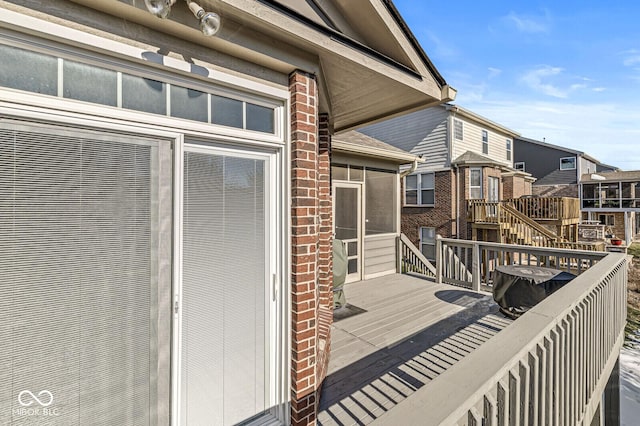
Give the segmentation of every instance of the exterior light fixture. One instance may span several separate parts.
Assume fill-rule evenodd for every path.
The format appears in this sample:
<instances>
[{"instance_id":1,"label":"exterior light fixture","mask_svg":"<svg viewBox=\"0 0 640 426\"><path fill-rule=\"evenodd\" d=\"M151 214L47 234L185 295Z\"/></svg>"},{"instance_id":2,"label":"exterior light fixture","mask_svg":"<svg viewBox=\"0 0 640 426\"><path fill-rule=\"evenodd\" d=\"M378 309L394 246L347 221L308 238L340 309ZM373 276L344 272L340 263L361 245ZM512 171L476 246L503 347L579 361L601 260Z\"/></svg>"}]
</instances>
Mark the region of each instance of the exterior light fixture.
<instances>
[{"instance_id":1,"label":"exterior light fixture","mask_svg":"<svg viewBox=\"0 0 640 426\"><path fill-rule=\"evenodd\" d=\"M207 12L200 6L196 3L189 0L186 0L190 9L196 18L200 20L200 28L203 34L207 36L213 36L220 30L221 24L221 20L219 15L213 12Z\"/></svg>"},{"instance_id":2,"label":"exterior light fixture","mask_svg":"<svg viewBox=\"0 0 640 426\"><path fill-rule=\"evenodd\" d=\"M175 0L143 0L148 10L154 15L160 18L165 19L168 17L171 10L171 6L177 1Z\"/></svg>"}]
</instances>

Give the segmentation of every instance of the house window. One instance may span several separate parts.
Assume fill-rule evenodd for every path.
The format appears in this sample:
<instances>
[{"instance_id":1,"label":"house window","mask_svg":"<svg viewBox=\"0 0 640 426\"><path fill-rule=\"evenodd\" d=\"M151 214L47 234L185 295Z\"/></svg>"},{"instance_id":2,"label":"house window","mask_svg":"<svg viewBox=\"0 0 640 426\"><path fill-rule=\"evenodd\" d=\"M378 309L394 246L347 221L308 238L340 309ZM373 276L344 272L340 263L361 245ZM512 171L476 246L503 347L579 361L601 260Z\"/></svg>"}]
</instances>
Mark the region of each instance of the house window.
<instances>
[{"instance_id":1,"label":"house window","mask_svg":"<svg viewBox=\"0 0 640 426\"><path fill-rule=\"evenodd\" d=\"M571 170L576 169L576 157L566 157L560 159L560 170Z\"/></svg>"},{"instance_id":2,"label":"house window","mask_svg":"<svg viewBox=\"0 0 640 426\"><path fill-rule=\"evenodd\" d=\"M509 161L511 161L512 157L512 143L510 139L506 139L506 159Z\"/></svg>"},{"instance_id":3,"label":"house window","mask_svg":"<svg viewBox=\"0 0 640 426\"><path fill-rule=\"evenodd\" d=\"M469 193L470 199L480 199L483 197L482 190L482 168L470 168L470 174Z\"/></svg>"},{"instance_id":4,"label":"house window","mask_svg":"<svg viewBox=\"0 0 640 426\"><path fill-rule=\"evenodd\" d=\"M488 154L489 149L488 140L488 133L486 130L482 130L482 150L483 154Z\"/></svg>"},{"instance_id":5,"label":"house window","mask_svg":"<svg viewBox=\"0 0 640 426\"><path fill-rule=\"evenodd\" d=\"M525 162L517 162L515 163L514 164L514 168L517 170L524 172L525 170Z\"/></svg>"},{"instance_id":6,"label":"house window","mask_svg":"<svg viewBox=\"0 0 640 426\"><path fill-rule=\"evenodd\" d=\"M607 226L614 226L615 224L614 215L612 214L600 214L599 217L600 224Z\"/></svg>"},{"instance_id":7,"label":"house window","mask_svg":"<svg viewBox=\"0 0 640 426\"><path fill-rule=\"evenodd\" d=\"M424 173L420 174L410 175L405 178L405 205L420 205L433 206L435 203L435 173Z\"/></svg>"},{"instance_id":8,"label":"house window","mask_svg":"<svg viewBox=\"0 0 640 426\"><path fill-rule=\"evenodd\" d=\"M423 255L429 260L434 261L436 256L436 249L435 228L431 227L420 227L420 250Z\"/></svg>"},{"instance_id":9,"label":"house window","mask_svg":"<svg viewBox=\"0 0 640 426\"><path fill-rule=\"evenodd\" d=\"M455 139L460 140L464 139L463 138L463 122L459 120L455 119L457 120L454 120L454 135Z\"/></svg>"},{"instance_id":10,"label":"house window","mask_svg":"<svg viewBox=\"0 0 640 426\"><path fill-rule=\"evenodd\" d=\"M0 57L4 58L0 63L0 86L109 106L236 128L271 134L276 134L276 105L266 100L254 103L243 100L241 94L220 95L213 93L222 89L212 88L211 92L205 92L123 72L30 51L0 44Z\"/></svg>"}]
</instances>

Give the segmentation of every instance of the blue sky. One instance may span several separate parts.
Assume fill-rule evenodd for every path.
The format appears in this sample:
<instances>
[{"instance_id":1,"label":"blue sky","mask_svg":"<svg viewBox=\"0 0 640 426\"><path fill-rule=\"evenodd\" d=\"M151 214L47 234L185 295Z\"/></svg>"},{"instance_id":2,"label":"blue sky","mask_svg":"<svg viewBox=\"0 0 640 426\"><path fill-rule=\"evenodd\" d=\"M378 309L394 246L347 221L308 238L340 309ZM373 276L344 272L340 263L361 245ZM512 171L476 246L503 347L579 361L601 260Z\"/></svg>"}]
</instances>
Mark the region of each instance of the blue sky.
<instances>
[{"instance_id":1,"label":"blue sky","mask_svg":"<svg viewBox=\"0 0 640 426\"><path fill-rule=\"evenodd\" d=\"M640 16L640 1L584 1L562 0L544 2L532 1L456 1L393 0L395 4L428 55L449 84L459 91L455 103L519 132L524 136L583 151L606 163L628 170L640 169L640 26L637 21Z\"/></svg>"}]
</instances>

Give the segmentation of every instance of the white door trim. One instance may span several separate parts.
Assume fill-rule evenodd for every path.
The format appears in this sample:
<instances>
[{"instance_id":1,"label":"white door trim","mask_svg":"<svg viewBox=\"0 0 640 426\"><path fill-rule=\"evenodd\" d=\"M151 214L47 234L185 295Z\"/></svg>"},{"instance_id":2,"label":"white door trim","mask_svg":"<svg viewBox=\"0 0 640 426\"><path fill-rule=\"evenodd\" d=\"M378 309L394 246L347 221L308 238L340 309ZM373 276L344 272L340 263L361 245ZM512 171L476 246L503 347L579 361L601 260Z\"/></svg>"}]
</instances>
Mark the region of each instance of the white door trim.
<instances>
[{"instance_id":1,"label":"white door trim","mask_svg":"<svg viewBox=\"0 0 640 426\"><path fill-rule=\"evenodd\" d=\"M364 262L363 250L364 228L365 219L364 221L363 194L363 182L349 182L337 181L332 184L333 198L333 231L335 236L335 209L337 204L335 201L337 194L336 188L348 188L357 190L357 242L357 273L353 274L347 274L345 283L360 281L364 276L363 270Z\"/></svg>"}]
</instances>

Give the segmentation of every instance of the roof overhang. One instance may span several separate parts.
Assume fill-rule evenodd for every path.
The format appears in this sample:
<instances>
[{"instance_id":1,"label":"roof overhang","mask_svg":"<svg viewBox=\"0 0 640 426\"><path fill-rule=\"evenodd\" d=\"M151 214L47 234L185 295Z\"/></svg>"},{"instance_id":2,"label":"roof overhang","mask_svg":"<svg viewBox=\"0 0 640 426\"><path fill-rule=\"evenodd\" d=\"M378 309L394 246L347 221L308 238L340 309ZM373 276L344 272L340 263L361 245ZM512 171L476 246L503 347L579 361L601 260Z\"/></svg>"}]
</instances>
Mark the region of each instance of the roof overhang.
<instances>
[{"instance_id":1,"label":"roof overhang","mask_svg":"<svg viewBox=\"0 0 640 426\"><path fill-rule=\"evenodd\" d=\"M184 2L179 1L174 5L169 19L161 20L148 13L142 1L130 0L71 0L93 9L99 10L214 50L286 74L298 69L318 75L320 96L320 112L329 113L332 126L338 132L453 100L456 93L437 72L408 30L388 0L374 0L354 2L333 0L357 14L360 20L377 24L368 31L383 33L382 39L391 39L404 54L397 60L346 35L314 22L276 1L264 0L200 0L201 7L219 13L224 23L216 37L204 37Z\"/></svg>"},{"instance_id":2,"label":"roof overhang","mask_svg":"<svg viewBox=\"0 0 640 426\"><path fill-rule=\"evenodd\" d=\"M387 150L374 147L368 147L334 139L331 145L332 151L356 156L373 158L391 162L399 165L404 164L412 163L416 161L422 164L425 160L415 155L409 153L405 153L393 150Z\"/></svg>"},{"instance_id":3,"label":"roof overhang","mask_svg":"<svg viewBox=\"0 0 640 426\"><path fill-rule=\"evenodd\" d=\"M492 129L497 130L513 138L520 136L521 135L517 132L499 124L469 110L464 108L457 105L447 104L443 106L445 109L458 115L469 119Z\"/></svg>"}]
</instances>

